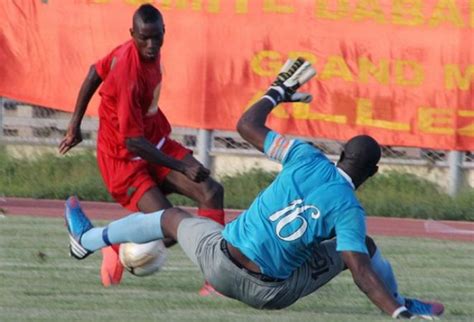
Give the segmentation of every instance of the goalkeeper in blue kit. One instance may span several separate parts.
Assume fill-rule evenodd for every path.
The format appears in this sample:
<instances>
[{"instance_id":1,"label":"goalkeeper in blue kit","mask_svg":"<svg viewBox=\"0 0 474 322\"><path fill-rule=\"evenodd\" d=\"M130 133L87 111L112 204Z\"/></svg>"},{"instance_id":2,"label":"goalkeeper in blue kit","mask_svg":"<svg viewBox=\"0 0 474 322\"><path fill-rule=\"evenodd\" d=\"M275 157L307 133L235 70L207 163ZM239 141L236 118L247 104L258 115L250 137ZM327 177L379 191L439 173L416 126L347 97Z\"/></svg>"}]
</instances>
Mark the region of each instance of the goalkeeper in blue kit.
<instances>
[{"instance_id":1,"label":"goalkeeper in blue kit","mask_svg":"<svg viewBox=\"0 0 474 322\"><path fill-rule=\"evenodd\" d=\"M65 216L70 236L70 252L80 260L95 251L110 244L128 242L143 243L167 237L177 240L189 258L199 266L206 280L221 294L260 309L281 309L316 291L345 269L349 269L355 283L378 308L395 318L420 318L431 319L442 314L445 308L441 303L427 302L401 296L390 263L384 258L372 239L366 235L365 212L355 195L355 189L376 173L381 153L379 145L372 137L363 135L352 138L345 145L336 166L321 151L308 142L287 138L266 127L265 123L270 112L281 102L311 102L311 95L297 92L300 86L309 81L316 73L311 64L301 59L288 60L265 95L243 114L238 123L237 128L242 137L270 158L282 164L282 170L272 183L258 195L249 208L225 227L205 218L196 218L178 208L172 208L149 214L136 213L111 223L105 227L94 227L81 209L76 198L72 197L66 202Z\"/></svg>"}]
</instances>

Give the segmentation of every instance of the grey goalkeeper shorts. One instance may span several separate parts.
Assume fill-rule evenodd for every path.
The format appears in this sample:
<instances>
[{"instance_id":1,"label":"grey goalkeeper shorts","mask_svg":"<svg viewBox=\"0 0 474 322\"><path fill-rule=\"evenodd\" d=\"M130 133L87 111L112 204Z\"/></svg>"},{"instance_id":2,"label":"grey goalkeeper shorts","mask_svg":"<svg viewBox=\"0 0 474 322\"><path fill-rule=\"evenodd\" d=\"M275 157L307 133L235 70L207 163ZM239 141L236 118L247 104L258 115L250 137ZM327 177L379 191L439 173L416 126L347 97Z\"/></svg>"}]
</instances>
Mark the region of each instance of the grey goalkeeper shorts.
<instances>
[{"instance_id":1,"label":"grey goalkeeper shorts","mask_svg":"<svg viewBox=\"0 0 474 322\"><path fill-rule=\"evenodd\" d=\"M229 259L221 248L223 226L211 220L204 218L188 218L181 221L178 230L178 241L185 253L195 264L199 266L206 280L219 292L226 296L240 301L258 309L281 309L289 306L299 299L310 294L328 282L345 268L341 256L336 250L336 243L334 239L323 242L314 249L314 257L299 268L288 279L275 281L262 280L244 269L240 268Z\"/></svg>"}]
</instances>

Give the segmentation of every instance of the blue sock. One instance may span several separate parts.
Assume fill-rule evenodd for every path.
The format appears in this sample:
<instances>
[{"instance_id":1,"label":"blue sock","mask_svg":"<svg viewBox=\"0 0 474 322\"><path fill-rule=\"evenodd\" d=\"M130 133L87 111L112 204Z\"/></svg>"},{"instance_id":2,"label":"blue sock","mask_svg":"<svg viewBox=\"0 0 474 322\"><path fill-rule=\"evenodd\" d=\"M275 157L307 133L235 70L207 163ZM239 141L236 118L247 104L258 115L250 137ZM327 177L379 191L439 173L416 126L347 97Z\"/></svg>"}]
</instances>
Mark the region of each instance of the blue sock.
<instances>
[{"instance_id":1,"label":"blue sock","mask_svg":"<svg viewBox=\"0 0 474 322\"><path fill-rule=\"evenodd\" d=\"M371 260L371 266L373 270L377 273L378 277L382 280L389 291L394 297L399 304L402 305L405 303L404 299L398 292L398 287L395 275L394 274L391 265L388 260L383 257L378 247L376 251Z\"/></svg>"},{"instance_id":2,"label":"blue sock","mask_svg":"<svg viewBox=\"0 0 474 322\"><path fill-rule=\"evenodd\" d=\"M112 244L117 244L126 242L143 243L164 238L161 226L161 217L164 211L164 209L156 212L146 214L142 213L135 213L120 219L112 222L107 227L95 227L86 232L81 238L81 243L84 248L91 251L95 251Z\"/></svg>"}]
</instances>

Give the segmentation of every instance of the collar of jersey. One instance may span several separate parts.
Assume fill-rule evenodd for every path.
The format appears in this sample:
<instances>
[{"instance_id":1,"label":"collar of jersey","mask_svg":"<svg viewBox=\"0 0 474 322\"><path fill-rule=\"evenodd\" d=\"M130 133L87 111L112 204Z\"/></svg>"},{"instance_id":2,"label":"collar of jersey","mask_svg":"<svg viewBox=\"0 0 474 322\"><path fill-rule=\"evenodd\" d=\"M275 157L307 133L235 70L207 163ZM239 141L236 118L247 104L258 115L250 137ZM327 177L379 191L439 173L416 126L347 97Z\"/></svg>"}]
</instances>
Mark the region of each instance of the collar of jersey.
<instances>
[{"instance_id":1,"label":"collar of jersey","mask_svg":"<svg viewBox=\"0 0 474 322\"><path fill-rule=\"evenodd\" d=\"M355 187L351 178L345 171L338 167L337 168L338 172L345 178L354 190L355 190Z\"/></svg>"}]
</instances>

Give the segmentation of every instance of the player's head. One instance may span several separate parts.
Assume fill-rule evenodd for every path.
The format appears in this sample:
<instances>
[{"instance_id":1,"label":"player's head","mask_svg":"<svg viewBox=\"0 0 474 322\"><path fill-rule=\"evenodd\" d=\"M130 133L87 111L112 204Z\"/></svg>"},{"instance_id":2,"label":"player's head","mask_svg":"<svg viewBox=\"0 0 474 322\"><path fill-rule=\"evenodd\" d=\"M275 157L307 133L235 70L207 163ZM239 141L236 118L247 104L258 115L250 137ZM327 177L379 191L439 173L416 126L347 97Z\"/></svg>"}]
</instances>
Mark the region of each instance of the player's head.
<instances>
[{"instance_id":1,"label":"player's head","mask_svg":"<svg viewBox=\"0 0 474 322\"><path fill-rule=\"evenodd\" d=\"M155 7L149 4L144 4L137 9L133 16L133 24L130 32L139 52L141 58L145 60L152 61L156 59L159 51L163 43L165 29L162 15Z\"/></svg>"},{"instance_id":2,"label":"player's head","mask_svg":"<svg viewBox=\"0 0 474 322\"><path fill-rule=\"evenodd\" d=\"M338 166L342 169L352 178L353 182L356 187L360 186L363 182L373 175L379 170L377 165L381 157L381 150L377 141L373 138L367 135L360 135L352 138L346 143L339 159Z\"/></svg>"}]
</instances>

